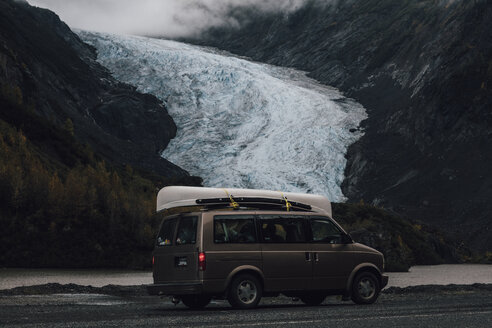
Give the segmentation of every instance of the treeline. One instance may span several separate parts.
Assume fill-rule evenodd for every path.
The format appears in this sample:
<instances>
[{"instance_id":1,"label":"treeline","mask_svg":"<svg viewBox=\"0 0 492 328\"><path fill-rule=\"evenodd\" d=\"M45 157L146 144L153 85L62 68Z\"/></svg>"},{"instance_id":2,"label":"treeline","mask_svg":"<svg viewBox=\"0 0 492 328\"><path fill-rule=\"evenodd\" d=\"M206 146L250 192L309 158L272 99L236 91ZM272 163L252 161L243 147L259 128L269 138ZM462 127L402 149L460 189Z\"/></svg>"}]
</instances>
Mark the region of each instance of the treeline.
<instances>
[{"instance_id":1,"label":"treeline","mask_svg":"<svg viewBox=\"0 0 492 328\"><path fill-rule=\"evenodd\" d=\"M70 120L58 127L35 114L33 106L24 104L20 91L15 88L7 88L3 85L0 103L0 267L128 267L137 268L150 266L150 254L153 245L155 229L159 223L154 215L156 189L174 182L159 176L147 176L129 166L124 167L114 166L97 157L87 145L80 144L73 136L73 126Z\"/></svg>"}]
</instances>

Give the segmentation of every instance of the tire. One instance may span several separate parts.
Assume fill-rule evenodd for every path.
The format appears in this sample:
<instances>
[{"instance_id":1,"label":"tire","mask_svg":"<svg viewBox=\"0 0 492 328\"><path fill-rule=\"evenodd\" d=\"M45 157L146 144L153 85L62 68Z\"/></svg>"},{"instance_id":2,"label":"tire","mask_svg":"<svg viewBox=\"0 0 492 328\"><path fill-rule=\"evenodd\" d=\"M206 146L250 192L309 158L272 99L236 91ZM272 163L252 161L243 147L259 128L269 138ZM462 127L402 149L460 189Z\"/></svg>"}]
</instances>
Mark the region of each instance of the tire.
<instances>
[{"instance_id":1,"label":"tire","mask_svg":"<svg viewBox=\"0 0 492 328\"><path fill-rule=\"evenodd\" d=\"M228 293L228 300L233 308L242 309L250 309L256 307L260 300L262 296L262 286L258 279L254 276L250 274L240 274L232 280Z\"/></svg>"},{"instance_id":2,"label":"tire","mask_svg":"<svg viewBox=\"0 0 492 328\"><path fill-rule=\"evenodd\" d=\"M353 281L352 286L352 293L351 298L354 303L359 304L370 304L374 303L377 299L379 295L380 291L380 282L378 278L373 273L369 272L363 272L358 274L357 274Z\"/></svg>"},{"instance_id":3,"label":"tire","mask_svg":"<svg viewBox=\"0 0 492 328\"><path fill-rule=\"evenodd\" d=\"M185 295L180 297L184 305L191 309L201 309L208 305L211 301L211 297L210 296L198 295Z\"/></svg>"},{"instance_id":4,"label":"tire","mask_svg":"<svg viewBox=\"0 0 492 328\"><path fill-rule=\"evenodd\" d=\"M315 306L319 305L325 300L326 296L327 295L315 294L311 294L313 295L308 295L302 296L301 295L300 300L307 305L311 306Z\"/></svg>"}]
</instances>

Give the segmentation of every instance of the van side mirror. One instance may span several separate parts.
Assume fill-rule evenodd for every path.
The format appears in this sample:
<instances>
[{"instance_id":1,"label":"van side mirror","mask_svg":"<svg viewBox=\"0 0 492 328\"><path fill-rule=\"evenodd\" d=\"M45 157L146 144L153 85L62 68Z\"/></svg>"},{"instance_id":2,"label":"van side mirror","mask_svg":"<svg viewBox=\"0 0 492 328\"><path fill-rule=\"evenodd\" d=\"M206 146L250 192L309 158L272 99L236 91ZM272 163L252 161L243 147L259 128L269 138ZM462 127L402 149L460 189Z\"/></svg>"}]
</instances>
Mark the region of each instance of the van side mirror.
<instances>
[{"instance_id":1,"label":"van side mirror","mask_svg":"<svg viewBox=\"0 0 492 328\"><path fill-rule=\"evenodd\" d=\"M350 235L346 234L342 234L341 237L341 243L344 244L349 244L353 243L353 240Z\"/></svg>"}]
</instances>

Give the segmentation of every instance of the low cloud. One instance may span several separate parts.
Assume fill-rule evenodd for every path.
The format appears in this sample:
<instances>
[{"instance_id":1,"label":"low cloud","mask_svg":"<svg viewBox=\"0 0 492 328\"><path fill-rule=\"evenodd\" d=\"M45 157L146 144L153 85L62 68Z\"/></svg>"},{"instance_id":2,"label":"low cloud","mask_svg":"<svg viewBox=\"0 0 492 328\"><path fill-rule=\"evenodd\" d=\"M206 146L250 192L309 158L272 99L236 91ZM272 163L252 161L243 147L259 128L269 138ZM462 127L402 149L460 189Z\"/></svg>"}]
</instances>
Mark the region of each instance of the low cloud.
<instances>
[{"instance_id":1,"label":"low cloud","mask_svg":"<svg viewBox=\"0 0 492 328\"><path fill-rule=\"evenodd\" d=\"M150 35L154 36L177 37L195 36L205 29L212 27L225 25L232 26L237 26L238 22L227 14L234 8L249 8L263 12L291 12L300 7L307 0L137 0L29 0L29 4L50 9L57 13L71 27L95 31L125 34Z\"/></svg>"}]
</instances>

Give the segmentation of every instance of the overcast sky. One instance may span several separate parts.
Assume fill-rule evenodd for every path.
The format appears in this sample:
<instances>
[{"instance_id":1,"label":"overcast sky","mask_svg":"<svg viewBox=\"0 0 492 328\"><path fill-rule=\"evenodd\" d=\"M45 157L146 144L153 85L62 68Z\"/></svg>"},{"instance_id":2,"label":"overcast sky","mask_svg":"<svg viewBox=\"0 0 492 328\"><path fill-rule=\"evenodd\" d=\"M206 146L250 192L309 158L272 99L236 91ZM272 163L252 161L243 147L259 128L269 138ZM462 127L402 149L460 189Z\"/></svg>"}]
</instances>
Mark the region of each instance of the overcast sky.
<instances>
[{"instance_id":1,"label":"overcast sky","mask_svg":"<svg viewBox=\"0 0 492 328\"><path fill-rule=\"evenodd\" d=\"M289 12L299 7L306 0L28 0L29 4L50 9L57 13L66 23L72 27L96 31L116 33L148 35L155 35L171 37L190 36L195 35L205 28L226 24L237 26L237 22L226 15L231 7L243 7L252 6L259 11L280 11Z\"/></svg>"}]
</instances>

